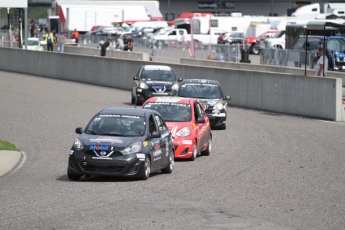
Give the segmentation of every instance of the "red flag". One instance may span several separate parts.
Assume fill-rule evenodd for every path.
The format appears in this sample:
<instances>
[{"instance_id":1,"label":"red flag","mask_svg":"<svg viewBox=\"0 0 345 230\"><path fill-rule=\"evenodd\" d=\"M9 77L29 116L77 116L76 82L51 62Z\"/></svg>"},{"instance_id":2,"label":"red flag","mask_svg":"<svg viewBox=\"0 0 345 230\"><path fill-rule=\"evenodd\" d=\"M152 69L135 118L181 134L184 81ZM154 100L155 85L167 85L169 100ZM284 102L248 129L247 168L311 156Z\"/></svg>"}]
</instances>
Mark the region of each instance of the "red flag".
<instances>
[{"instance_id":1,"label":"red flag","mask_svg":"<svg viewBox=\"0 0 345 230\"><path fill-rule=\"evenodd\" d=\"M192 58L195 58L194 42L193 35L193 29L192 18L190 18L190 27L191 39L190 44L188 49L189 53Z\"/></svg>"}]
</instances>

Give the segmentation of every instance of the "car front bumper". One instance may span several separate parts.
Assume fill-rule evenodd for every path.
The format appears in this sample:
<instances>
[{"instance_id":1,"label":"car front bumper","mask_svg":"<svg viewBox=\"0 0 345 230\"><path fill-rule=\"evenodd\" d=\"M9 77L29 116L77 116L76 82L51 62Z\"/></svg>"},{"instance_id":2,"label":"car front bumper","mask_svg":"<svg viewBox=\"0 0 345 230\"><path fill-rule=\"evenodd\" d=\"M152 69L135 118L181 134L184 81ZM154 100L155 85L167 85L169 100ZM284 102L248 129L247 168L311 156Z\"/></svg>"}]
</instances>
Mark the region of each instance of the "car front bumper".
<instances>
[{"instance_id":1,"label":"car front bumper","mask_svg":"<svg viewBox=\"0 0 345 230\"><path fill-rule=\"evenodd\" d=\"M227 114L225 110L221 110L223 111L219 111L219 113L215 113L212 111L206 111L206 114L209 119L210 124L211 128L216 128L224 126L224 125L226 122Z\"/></svg>"},{"instance_id":2,"label":"car front bumper","mask_svg":"<svg viewBox=\"0 0 345 230\"><path fill-rule=\"evenodd\" d=\"M145 153L135 153L122 156L118 156L110 158L104 157L93 157L85 156L82 151L76 151L69 157L68 166L68 170L70 173L82 175L89 175L112 176L118 176L139 177L142 173L145 166Z\"/></svg>"},{"instance_id":3,"label":"car front bumper","mask_svg":"<svg viewBox=\"0 0 345 230\"><path fill-rule=\"evenodd\" d=\"M177 92L176 90L169 90L169 89L164 92L155 92L150 89L137 89L137 101L140 102L144 102L148 99L152 97L159 96L175 96Z\"/></svg>"},{"instance_id":4,"label":"car front bumper","mask_svg":"<svg viewBox=\"0 0 345 230\"><path fill-rule=\"evenodd\" d=\"M182 159L188 159L192 157L193 149L194 145L194 141L195 139L191 136L187 137L175 137L173 138L173 142L175 150L175 158Z\"/></svg>"}]
</instances>

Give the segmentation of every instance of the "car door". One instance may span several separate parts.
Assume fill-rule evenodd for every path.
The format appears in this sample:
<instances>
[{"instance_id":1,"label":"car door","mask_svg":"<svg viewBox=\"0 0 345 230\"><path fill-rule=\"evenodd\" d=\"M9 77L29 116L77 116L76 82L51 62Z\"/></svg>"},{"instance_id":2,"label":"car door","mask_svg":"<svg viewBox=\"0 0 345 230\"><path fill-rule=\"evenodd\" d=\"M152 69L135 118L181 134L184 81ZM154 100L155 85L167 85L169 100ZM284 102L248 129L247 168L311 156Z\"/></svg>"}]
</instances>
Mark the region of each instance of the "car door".
<instances>
[{"instance_id":1,"label":"car door","mask_svg":"<svg viewBox=\"0 0 345 230\"><path fill-rule=\"evenodd\" d=\"M156 124L158 131L161 135L161 137L159 141L159 148L160 150L156 152L156 155L160 154L160 157L154 158L154 162L155 168L162 168L162 167L168 158L167 155L167 149L169 146L169 138L171 138L172 137L168 135L171 135L162 117L161 117L156 113L155 112L154 116Z\"/></svg>"},{"instance_id":2,"label":"car door","mask_svg":"<svg viewBox=\"0 0 345 230\"><path fill-rule=\"evenodd\" d=\"M133 79L132 88L132 94L135 99L137 96L137 89L139 86L140 77L142 72L142 68L140 68L136 75Z\"/></svg>"},{"instance_id":3,"label":"car door","mask_svg":"<svg viewBox=\"0 0 345 230\"><path fill-rule=\"evenodd\" d=\"M204 118L206 122L202 123L197 123L196 125L198 128L198 132L197 139L199 144L198 147L199 152L208 140L207 131L207 123L205 117L206 115L203 109L202 110L202 106L199 102L195 102L194 104L196 119L200 118Z\"/></svg>"}]
</instances>

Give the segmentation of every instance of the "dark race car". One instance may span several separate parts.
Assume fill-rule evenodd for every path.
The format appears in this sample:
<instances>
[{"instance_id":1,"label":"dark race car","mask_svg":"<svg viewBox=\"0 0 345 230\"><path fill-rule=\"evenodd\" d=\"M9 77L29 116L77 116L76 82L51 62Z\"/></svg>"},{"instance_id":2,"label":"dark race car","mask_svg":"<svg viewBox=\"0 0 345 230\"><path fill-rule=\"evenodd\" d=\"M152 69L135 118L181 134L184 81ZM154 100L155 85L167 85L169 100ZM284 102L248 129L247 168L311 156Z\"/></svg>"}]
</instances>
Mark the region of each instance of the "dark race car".
<instances>
[{"instance_id":1,"label":"dark race car","mask_svg":"<svg viewBox=\"0 0 345 230\"><path fill-rule=\"evenodd\" d=\"M227 100L231 99L230 95L225 97L218 81L205 79L184 79L181 83L178 91L177 96L183 97L196 98L203 106L207 116L209 119L212 129L217 128L222 129L226 129L227 107Z\"/></svg>"},{"instance_id":2,"label":"dark race car","mask_svg":"<svg viewBox=\"0 0 345 230\"><path fill-rule=\"evenodd\" d=\"M70 153L68 164L68 176L70 180L79 180L81 176L101 175L106 176L123 176L139 178L145 180L149 177L151 172L159 171L160 170L164 173L172 173L174 165L174 147L172 141L172 136L164 120L156 111L147 109L121 108L107 108L99 112L93 117L84 130L80 127L76 129L76 133L80 134L73 144Z\"/></svg>"},{"instance_id":3,"label":"dark race car","mask_svg":"<svg viewBox=\"0 0 345 230\"><path fill-rule=\"evenodd\" d=\"M146 101L149 98L155 96L175 96L177 92L178 88L178 82L182 81L182 78L177 79L173 70L169 66L163 65L143 65L139 70L137 74L133 79L134 80L132 85L131 94L131 103L139 105Z\"/></svg>"},{"instance_id":4,"label":"dark race car","mask_svg":"<svg viewBox=\"0 0 345 230\"><path fill-rule=\"evenodd\" d=\"M156 110L160 113L167 124L169 129L172 133L174 146L175 146L175 158L180 158L187 159L194 161L199 153L204 156L209 156L212 148L212 135L208 117L206 115L198 99L178 97L151 97L141 106L144 108Z\"/></svg>"}]
</instances>

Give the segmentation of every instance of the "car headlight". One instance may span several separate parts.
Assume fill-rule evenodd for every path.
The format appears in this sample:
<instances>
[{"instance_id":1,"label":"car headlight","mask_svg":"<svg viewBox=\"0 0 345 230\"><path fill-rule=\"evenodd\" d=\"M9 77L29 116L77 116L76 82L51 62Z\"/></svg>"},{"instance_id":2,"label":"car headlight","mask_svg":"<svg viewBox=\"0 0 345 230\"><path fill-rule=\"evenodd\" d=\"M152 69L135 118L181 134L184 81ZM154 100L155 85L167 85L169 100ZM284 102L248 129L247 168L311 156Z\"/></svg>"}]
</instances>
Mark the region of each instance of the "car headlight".
<instances>
[{"instance_id":1,"label":"car headlight","mask_svg":"<svg viewBox=\"0 0 345 230\"><path fill-rule=\"evenodd\" d=\"M139 87L143 89L147 89L148 87L145 83L141 82L139 85Z\"/></svg>"},{"instance_id":2,"label":"car headlight","mask_svg":"<svg viewBox=\"0 0 345 230\"><path fill-rule=\"evenodd\" d=\"M136 142L127 147L122 151L120 152L124 155L127 155L132 153L136 153L140 151L141 149L141 142L139 141L137 142Z\"/></svg>"},{"instance_id":3,"label":"car headlight","mask_svg":"<svg viewBox=\"0 0 345 230\"><path fill-rule=\"evenodd\" d=\"M84 148L83 144L79 139L75 139L73 146L75 150L82 150Z\"/></svg>"},{"instance_id":4,"label":"car headlight","mask_svg":"<svg viewBox=\"0 0 345 230\"><path fill-rule=\"evenodd\" d=\"M337 56L336 61L338 61L339 63L340 59L339 56L338 58Z\"/></svg>"},{"instance_id":5,"label":"car headlight","mask_svg":"<svg viewBox=\"0 0 345 230\"><path fill-rule=\"evenodd\" d=\"M178 82L177 84L176 82L172 87L173 90L178 90L179 86Z\"/></svg>"},{"instance_id":6,"label":"car headlight","mask_svg":"<svg viewBox=\"0 0 345 230\"><path fill-rule=\"evenodd\" d=\"M190 134L190 127L188 126L185 127L179 130L176 134L176 136L183 137L189 136Z\"/></svg>"},{"instance_id":7,"label":"car headlight","mask_svg":"<svg viewBox=\"0 0 345 230\"><path fill-rule=\"evenodd\" d=\"M213 107L220 111L221 110L224 108L223 104L220 102L218 103Z\"/></svg>"}]
</instances>

